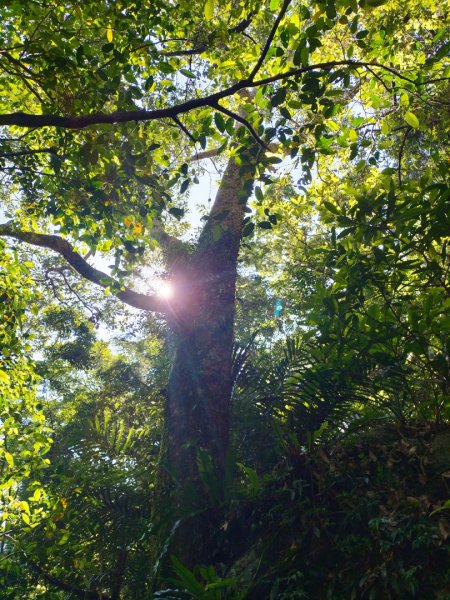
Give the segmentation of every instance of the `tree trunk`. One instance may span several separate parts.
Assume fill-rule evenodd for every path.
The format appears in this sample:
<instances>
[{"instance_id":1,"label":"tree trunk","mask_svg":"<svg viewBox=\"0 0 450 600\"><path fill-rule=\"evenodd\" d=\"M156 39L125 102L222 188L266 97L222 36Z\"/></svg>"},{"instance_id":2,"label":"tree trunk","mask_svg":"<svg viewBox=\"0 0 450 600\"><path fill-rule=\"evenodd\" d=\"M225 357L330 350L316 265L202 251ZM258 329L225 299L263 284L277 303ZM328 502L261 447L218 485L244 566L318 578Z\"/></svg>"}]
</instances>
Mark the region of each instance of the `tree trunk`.
<instances>
[{"instance_id":1,"label":"tree trunk","mask_svg":"<svg viewBox=\"0 0 450 600\"><path fill-rule=\"evenodd\" d=\"M175 529L171 529L170 544L163 540L166 556L173 554L189 567L202 562L214 562L214 551L217 546L214 536L219 529L221 490L224 483L228 448L232 384L232 353L238 254L246 202L250 194L256 159L246 156L246 174L234 160L230 159L207 223L200 237L195 253L178 259L172 269L173 284L175 291L168 320L173 351L173 360L169 380L165 411L165 428L163 436L160 473L154 515L165 513L180 520ZM164 526L165 536L170 530Z\"/></svg>"}]
</instances>

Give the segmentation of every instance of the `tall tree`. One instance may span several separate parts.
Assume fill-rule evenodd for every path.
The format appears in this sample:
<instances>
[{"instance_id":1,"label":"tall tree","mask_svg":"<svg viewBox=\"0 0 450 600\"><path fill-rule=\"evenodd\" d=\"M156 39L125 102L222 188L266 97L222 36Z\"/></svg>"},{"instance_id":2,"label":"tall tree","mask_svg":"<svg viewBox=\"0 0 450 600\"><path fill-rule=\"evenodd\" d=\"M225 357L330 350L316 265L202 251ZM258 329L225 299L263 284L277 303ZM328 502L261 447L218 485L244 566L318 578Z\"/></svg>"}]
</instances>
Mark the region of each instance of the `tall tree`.
<instances>
[{"instance_id":1,"label":"tall tree","mask_svg":"<svg viewBox=\"0 0 450 600\"><path fill-rule=\"evenodd\" d=\"M6 209L12 217L0 226L0 235L6 239L54 251L80 275L137 309L162 314L172 337L173 357L166 394L165 425L161 462L181 485L176 503L185 502L190 488L201 489L198 452L207 451L217 479L224 478L229 441L230 405L232 386L232 352L238 258L242 239L251 240L255 231L270 230L278 218L264 202L264 187L273 183L275 166L290 158L301 168L301 185L310 183L316 156L333 156L335 143L349 151L348 161L361 160L368 143L360 138L355 124L363 111L374 128L392 110L412 130L422 127L415 106L440 104L448 74L445 70L445 11L431 2L409 2L407 10L392 0L311 0L307 2L273 0L264 4L251 0L240 3L208 1L172 3L137 1L108 3L11 2L2 8L3 49L0 53L1 80L5 90L0 99L0 160ZM202 160L217 156L223 166L219 188L198 238L190 244L173 236L174 223L184 215L183 198L202 170ZM160 247L173 292L170 298L135 291L130 283L134 267L144 264L155 244ZM95 253L114 257L110 274L100 270L91 259ZM180 535L185 560L195 560L186 527ZM262 208L254 213L247 207L256 180L255 194ZM403 143L398 158L400 175L403 158Z\"/></svg>"}]
</instances>

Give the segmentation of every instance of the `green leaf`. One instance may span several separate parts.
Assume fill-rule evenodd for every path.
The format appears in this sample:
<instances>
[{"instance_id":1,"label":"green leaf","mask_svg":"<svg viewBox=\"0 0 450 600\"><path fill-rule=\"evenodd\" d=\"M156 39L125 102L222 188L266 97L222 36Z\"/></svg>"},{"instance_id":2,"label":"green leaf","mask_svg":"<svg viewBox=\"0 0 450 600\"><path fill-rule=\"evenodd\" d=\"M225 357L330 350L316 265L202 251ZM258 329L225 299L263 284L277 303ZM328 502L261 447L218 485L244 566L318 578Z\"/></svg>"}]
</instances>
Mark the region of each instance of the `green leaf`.
<instances>
[{"instance_id":1,"label":"green leaf","mask_svg":"<svg viewBox=\"0 0 450 600\"><path fill-rule=\"evenodd\" d=\"M181 68L180 71L183 75L191 79L196 79L196 75L191 71L187 69L183 68Z\"/></svg>"},{"instance_id":2,"label":"green leaf","mask_svg":"<svg viewBox=\"0 0 450 600\"><path fill-rule=\"evenodd\" d=\"M326 208L328 211L336 215L339 215L340 213L340 212L339 208L330 202L328 201L323 201L322 203Z\"/></svg>"},{"instance_id":3,"label":"green leaf","mask_svg":"<svg viewBox=\"0 0 450 600\"><path fill-rule=\"evenodd\" d=\"M182 183L180 187L180 194L182 194L188 189L190 182L190 180L189 179L185 179Z\"/></svg>"},{"instance_id":4,"label":"green leaf","mask_svg":"<svg viewBox=\"0 0 450 600\"><path fill-rule=\"evenodd\" d=\"M248 237L253 234L255 228L255 224L252 222L247 222L242 231L242 237Z\"/></svg>"},{"instance_id":5,"label":"green leaf","mask_svg":"<svg viewBox=\"0 0 450 600\"><path fill-rule=\"evenodd\" d=\"M176 557L172 554L171 559L173 567L176 573L179 577L188 592L195 594L194 597L201 598L204 594L204 590L203 586L196 578L193 572L183 565Z\"/></svg>"},{"instance_id":6,"label":"green leaf","mask_svg":"<svg viewBox=\"0 0 450 600\"><path fill-rule=\"evenodd\" d=\"M285 118L285 119L290 120L292 117L289 111L286 107L282 106L279 110L281 115Z\"/></svg>"},{"instance_id":7,"label":"green leaf","mask_svg":"<svg viewBox=\"0 0 450 600\"><path fill-rule=\"evenodd\" d=\"M177 207L172 207L168 210L169 214L170 214L176 218L179 219L184 216L184 210Z\"/></svg>"},{"instance_id":8,"label":"green leaf","mask_svg":"<svg viewBox=\"0 0 450 600\"><path fill-rule=\"evenodd\" d=\"M418 119L412 112L408 111L407 111L404 116L406 122L412 127L416 129L420 127L420 123Z\"/></svg>"},{"instance_id":9,"label":"green leaf","mask_svg":"<svg viewBox=\"0 0 450 600\"><path fill-rule=\"evenodd\" d=\"M379 7L387 3L389 1L387 0L363 0L365 1L361 2L361 7L364 8L365 6L370 7Z\"/></svg>"},{"instance_id":10,"label":"green leaf","mask_svg":"<svg viewBox=\"0 0 450 600\"><path fill-rule=\"evenodd\" d=\"M224 118L220 112L216 112L214 115L214 121L219 131L222 133L224 132L226 128L226 124Z\"/></svg>"},{"instance_id":11,"label":"green leaf","mask_svg":"<svg viewBox=\"0 0 450 600\"><path fill-rule=\"evenodd\" d=\"M306 45L304 46L303 46L301 50L300 55L302 66L306 67L308 65L309 57L309 49Z\"/></svg>"},{"instance_id":12,"label":"green leaf","mask_svg":"<svg viewBox=\"0 0 450 600\"><path fill-rule=\"evenodd\" d=\"M10 381L10 378L8 374L4 370L0 370L0 383L3 383L8 385Z\"/></svg>"},{"instance_id":13,"label":"green leaf","mask_svg":"<svg viewBox=\"0 0 450 600\"><path fill-rule=\"evenodd\" d=\"M261 221L263 222L258 222L258 224L257 224L259 228L269 230L267 229L272 229L272 223L269 222L271 221Z\"/></svg>"},{"instance_id":14,"label":"green leaf","mask_svg":"<svg viewBox=\"0 0 450 600\"><path fill-rule=\"evenodd\" d=\"M270 101L272 106L274 107L278 106L283 103L286 97L286 88L282 87L277 90L277 91L272 97Z\"/></svg>"},{"instance_id":15,"label":"green leaf","mask_svg":"<svg viewBox=\"0 0 450 600\"><path fill-rule=\"evenodd\" d=\"M255 195L256 199L260 202L263 200L264 196L264 195L260 187L258 186L256 186L255 189Z\"/></svg>"},{"instance_id":16,"label":"green leaf","mask_svg":"<svg viewBox=\"0 0 450 600\"><path fill-rule=\"evenodd\" d=\"M208 591L215 590L223 589L229 587L230 587L236 584L236 579L228 578L226 579L220 579L220 580L209 583L208 582L207 589Z\"/></svg>"}]
</instances>

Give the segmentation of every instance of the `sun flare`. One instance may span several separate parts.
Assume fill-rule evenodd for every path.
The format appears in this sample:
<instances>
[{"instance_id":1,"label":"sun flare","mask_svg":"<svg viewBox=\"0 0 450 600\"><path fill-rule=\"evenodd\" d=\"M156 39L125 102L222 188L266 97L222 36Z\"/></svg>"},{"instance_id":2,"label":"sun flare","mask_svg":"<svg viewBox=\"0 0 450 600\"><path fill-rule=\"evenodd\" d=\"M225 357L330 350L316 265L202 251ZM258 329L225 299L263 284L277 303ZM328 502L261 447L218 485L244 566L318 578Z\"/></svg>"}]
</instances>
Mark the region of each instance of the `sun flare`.
<instances>
[{"instance_id":1,"label":"sun flare","mask_svg":"<svg viewBox=\"0 0 450 600\"><path fill-rule=\"evenodd\" d=\"M174 287L172 283L166 280L159 280L157 283L156 288L156 292L158 296L162 298L167 300L172 298L174 294Z\"/></svg>"}]
</instances>

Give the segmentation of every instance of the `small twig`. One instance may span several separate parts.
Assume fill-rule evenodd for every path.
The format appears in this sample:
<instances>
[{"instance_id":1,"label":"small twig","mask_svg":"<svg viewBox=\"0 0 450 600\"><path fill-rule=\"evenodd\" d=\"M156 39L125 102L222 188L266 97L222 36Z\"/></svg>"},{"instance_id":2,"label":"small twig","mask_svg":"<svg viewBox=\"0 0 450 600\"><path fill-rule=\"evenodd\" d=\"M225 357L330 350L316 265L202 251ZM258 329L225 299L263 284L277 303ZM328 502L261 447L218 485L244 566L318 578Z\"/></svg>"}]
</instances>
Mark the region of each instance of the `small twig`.
<instances>
[{"instance_id":1,"label":"small twig","mask_svg":"<svg viewBox=\"0 0 450 600\"><path fill-rule=\"evenodd\" d=\"M418 82L414 85L419 86L426 85L432 83L436 83L442 81L450 81L450 77L442 77L440 78L430 79L423 82Z\"/></svg>"},{"instance_id":2,"label":"small twig","mask_svg":"<svg viewBox=\"0 0 450 600\"><path fill-rule=\"evenodd\" d=\"M263 140L259 136L254 128L248 120L238 114L231 111L222 106L218 103L216 103L212 105L212 107L226 115L232 118L236 121L240 123L245 127L246 127L258 144L264 149L268 150L268 147Z\"/></svg>"},{"instance_id":3,"label":"small twig","mask_svg":"<svg viewBox=\"0 0 450 600\"><path fill-rule=\"evenodd\" d=\"M424 99L420 94L408 88L405 88L399 85L398 89L400 90L404 90L414 96L425 105L430 104L435 104L443 106L450 106L450 102L441 101L434 98L428 98Z\"/></svg>"},{"instance_id":4,"label":"small twig","mask_svg":"<svg viewBox=\"0 0 450 600\"><path fill-rule=\"evenodd\" d=\"M179 50L162 52L163 56L168 57L189 56L193 56L201 54L207 50L216 37L215 33L208 36L208 41L201 44L194 48L186 50ZM228 29L228 33L231 34L240 33L254 41L249 35L245 33L245 29L249 26L255 13L251 12L247 18L242 20L235 26ZM178 40L182 42L186 40ZM158 43L164 43L163 41Z\"/></svg>"},{"instance_id":5,"label":"small twig","mask_svg":"<svg viewBox=\"0 0 450 600\"><path fill-rule=\"evenodd\" d=\"M34 73L34 72L18 59L14 58L9 52L4 51L0 53L11 63L12 63L22 70L28 73L29 78L35 81L43 78L42 75Z\"/></svg>"},{"instance_id":6,"label":"small twig","mask_svg":"<svg viewBox=\"0 0 450 600\"><path fill-rule=\"evenodd\" d=\"M68 279L64 271L62 269L61 274L65 284L71 293L77 298L81 305L85 307L91 314L95 318L97 314L97 311L93 310L89 305L81 296L77 291L71 284Z\"/></svg>"},{"instance_id":7,"label":"small twig","mask_svg":"<svg viewBox=\"0 0 450 600\"><path fill-rule=\"evenodd\" d=\"M257 41L249 34L245 32L242 32L242 35L248 39L255 45L257 45Z\"/></svg>"},{"instance_id":8,"label":"small twig","mask_svg":"<svg viewBox=\"0 0 450 600\"><path fill-rule=\"evenodd\" d=\"M45 581L61 590L68 592L72 595L82 599L95 600L111 600L111 598L104 594L78 588L74 585L63 581L58 578L51 575L45 571L36 563L35 563L27 558L29 566L39 574Z\"/></svg>"},{"instance_id":9,"label":"small twig","mask_svg":"<svg viewBox=\"0 0 450 600\"><path fill-rule=\"evenodd\" d=\"M282 7L273 25L269 35L267 39L261 54L255 66L251 72L249 76L249 80L253 80L263 64L271 45L279 25L285 14L289 5L291 0L284 0Z\"/></svg>"},{"instance_id":10,"label":"small twig","mask_svg":"<svg viewBox=\"0 0 450 600\"><path fill-rule=\"evenodd\" d=\"M403 137L399 152L398 165L397 169L398 173L398 180L400 187L402 184L401 165L406 141L409 134L412 130L412 127L409 126L406 130Z\"/></svg>"},{"instance_id":11,"label":"small twig","mask_svg":"<svg viewBox=\"0 0 450 600\"><path fill-rule=\"evenodd\" d=\"M33 95L37 98L39 102L43 103L43 99L41 96L33 87L29 82L27 78L21 73L14 70L13 71L2 64L3 70L13 76L17 76L24 84Z\"/></svg>"},{"instance_id":12,"label":"small twig","mask_svg":"<svg viewBox=\"0 0 450 600\"><path fill-rule=\"evenodd\" d=\"M173 120L185 134L195 145L197 141L189 131L186 127L177 116L173 116Z\"/></svg>"},{"instance_id":13,"label":"small twig","mask_svg":"<svg viewBox=\"0 0 450 600\"><path fill-rule=\"evenodd\" d=\"M206 51L208 47L206 43L205 43L198 47L186 50L166 51L161 54L165 57L172 57L189 56L193 56L201 54Z\"/></svg>"},{"instance_id":14,"label":"small twig","mask_svg":"<svg viewBox=\"0 0 450 600\"><path fill-rule=\"evenodd\" d=\"M366 67L367 71L368 71L379 81L389 94L391 94L392 90L393 89L390 89L384 81L382 77L375 72L369 67Z\"/></svg>"}]
</instances>

